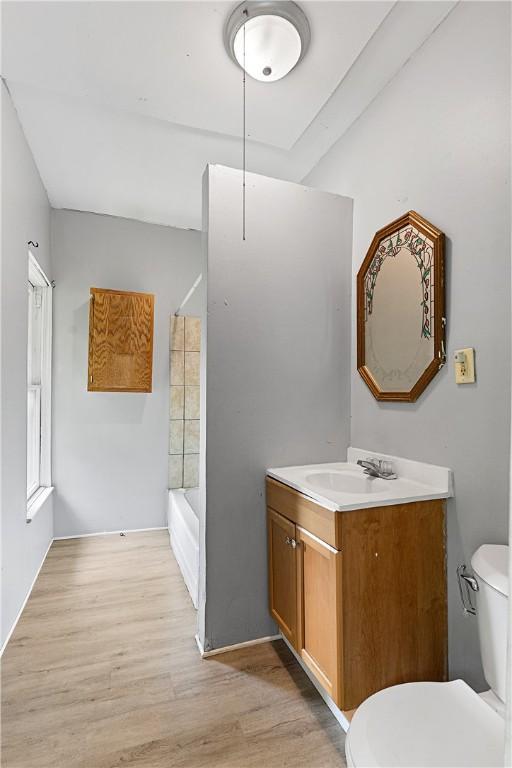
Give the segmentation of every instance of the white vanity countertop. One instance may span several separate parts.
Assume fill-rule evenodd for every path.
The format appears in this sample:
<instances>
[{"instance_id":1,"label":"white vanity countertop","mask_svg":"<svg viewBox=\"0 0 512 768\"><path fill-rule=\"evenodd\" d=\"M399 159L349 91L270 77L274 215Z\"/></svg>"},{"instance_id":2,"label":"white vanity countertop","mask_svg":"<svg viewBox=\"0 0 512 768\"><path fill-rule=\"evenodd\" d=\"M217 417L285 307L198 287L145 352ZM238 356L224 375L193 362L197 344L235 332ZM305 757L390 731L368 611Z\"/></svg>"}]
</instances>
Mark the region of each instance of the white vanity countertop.
<instances>
[{"instance_id":1,"label":"white vanity countertop","mask_svg":"<svg viewBox=\"0 0 512 768\"><path fill-rule=\"evenodd\" d=\"M267 475L289 486L316 501L321 505L333 511L342 511L435 499L443 499L453 496L453 477L451 469L354 448L348 448L347 461L324 464L319 464L267 469ZM357 465L357 459L378 458L391 461L398 478L390 480L370 477L364 473L363 468Z\"/></svg>"}]
</instances>

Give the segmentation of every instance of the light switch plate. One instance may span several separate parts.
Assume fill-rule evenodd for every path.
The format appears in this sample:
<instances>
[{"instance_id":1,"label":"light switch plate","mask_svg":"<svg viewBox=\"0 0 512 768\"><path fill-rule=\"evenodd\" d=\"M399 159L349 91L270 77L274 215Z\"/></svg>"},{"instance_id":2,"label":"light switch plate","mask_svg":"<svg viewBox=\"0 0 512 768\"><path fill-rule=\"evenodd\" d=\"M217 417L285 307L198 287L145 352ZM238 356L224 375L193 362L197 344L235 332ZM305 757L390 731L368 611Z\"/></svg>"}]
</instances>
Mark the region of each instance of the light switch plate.
<instances>
[{"instance_id":1,"label":"light switch plate","mask_svg":"<svg viewBox=\"0 0 512 768\"><path fill-rule=\"evenodd\" d=\"M455 379L457 384L475 383L474 351L474 348L464 348L455 351L454 355L455 361Z\"/></svg>"}]
</instances>

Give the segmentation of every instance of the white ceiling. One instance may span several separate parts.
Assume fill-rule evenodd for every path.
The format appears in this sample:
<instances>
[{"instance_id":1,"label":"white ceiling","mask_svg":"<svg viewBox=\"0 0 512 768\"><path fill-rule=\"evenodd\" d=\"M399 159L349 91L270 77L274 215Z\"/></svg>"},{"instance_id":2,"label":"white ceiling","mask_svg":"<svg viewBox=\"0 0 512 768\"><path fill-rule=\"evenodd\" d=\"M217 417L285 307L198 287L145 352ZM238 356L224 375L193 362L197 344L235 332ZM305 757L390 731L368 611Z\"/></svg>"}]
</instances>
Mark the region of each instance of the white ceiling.
<instances>
[{"instance_id":1,"label":"white ceiling","mask_svg":"<svg viewBox=\"0 0 512 768\"><path fill-rule=\"evenodd\" d=\"M2 47L2 70L53 206L118 215L177 226L201 228L201 176L207 162L241 166L242 73L226 54L222 36L224 24L236 2L11 2L3 4ZM247 82L248 169L299 181L349 126L453 7L453 2L396 3L390 2L309 1L301 3L311 22L312 42L306 57L288 77L276 83Z\"/></svg>"}]
</instances>

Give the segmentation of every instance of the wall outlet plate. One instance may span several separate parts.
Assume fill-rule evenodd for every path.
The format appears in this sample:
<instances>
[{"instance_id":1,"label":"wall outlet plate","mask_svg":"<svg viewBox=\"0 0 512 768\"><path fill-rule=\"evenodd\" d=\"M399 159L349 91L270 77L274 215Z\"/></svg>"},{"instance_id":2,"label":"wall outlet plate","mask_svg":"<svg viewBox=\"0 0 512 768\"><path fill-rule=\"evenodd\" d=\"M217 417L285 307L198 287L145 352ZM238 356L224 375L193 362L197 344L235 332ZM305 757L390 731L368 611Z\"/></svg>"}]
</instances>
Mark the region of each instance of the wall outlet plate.
<instances>
[{"instance_id":1,"label":"wall outlet plate","mask_svg":"<svg viewBox=\"0 0 512 768\"><path fill-rule=\"evenodd\" d=\"M460 384L475 383L474 348L464 348L455 351L454 355L455 375L456 384Z\"/></svg>"}]
</instances>

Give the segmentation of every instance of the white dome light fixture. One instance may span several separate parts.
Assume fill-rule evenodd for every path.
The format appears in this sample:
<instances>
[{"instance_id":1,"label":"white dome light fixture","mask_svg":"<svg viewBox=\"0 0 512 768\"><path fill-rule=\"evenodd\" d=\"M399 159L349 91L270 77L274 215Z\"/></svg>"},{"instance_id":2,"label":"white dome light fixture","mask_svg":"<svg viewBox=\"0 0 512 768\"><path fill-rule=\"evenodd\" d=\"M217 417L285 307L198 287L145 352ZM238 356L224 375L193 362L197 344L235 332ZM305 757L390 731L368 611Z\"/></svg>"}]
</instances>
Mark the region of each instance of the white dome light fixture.
<instances>
[{"instance_id":1,"label":"white dome light fixture","mask_svg":"<svg viewBox=\"0 0 512 768\"><path fill-rule=\"evenodd\" d=\"M274 82L286 76L304 57L310 42L310 30L307 17L298 5L290 0L247 0L235 8L228 20L225 30L225 44L231 58L254 79L264 82Z\"/></svg>"}]
</instances>

